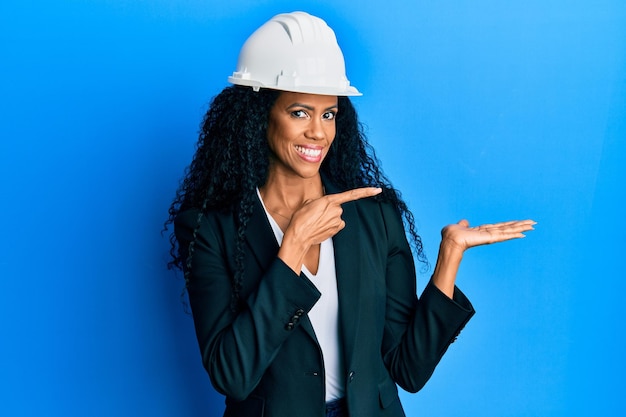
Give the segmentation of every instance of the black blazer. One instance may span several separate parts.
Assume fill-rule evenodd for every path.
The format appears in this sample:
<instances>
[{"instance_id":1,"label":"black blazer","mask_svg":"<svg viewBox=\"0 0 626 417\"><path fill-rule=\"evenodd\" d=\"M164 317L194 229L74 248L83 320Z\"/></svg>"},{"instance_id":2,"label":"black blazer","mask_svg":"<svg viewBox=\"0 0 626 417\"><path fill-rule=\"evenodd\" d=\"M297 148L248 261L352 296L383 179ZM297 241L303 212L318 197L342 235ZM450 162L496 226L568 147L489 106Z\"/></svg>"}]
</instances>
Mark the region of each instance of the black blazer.
<instances>
[{"instance_id":1,"label":"black blazer","mask_svg":"<svg viewBox=\"0 0 626 417\"><path fill-rule=\"evenodd\" d=\"M234 258L237 227L232 213L209 212L203 216L197 235L188 290L196 331L204 365L216 390L226 396L226 417L325 417L325 387L322 355L307 314L321 294L303 273L298 276L277 257L278 246L261 203L257 200L245 234L245 277L240 294L245 306L235 314L230 310L231 290L230 278L236 269ZM392 205L364 199L343 204L346 227L333 238L339 299L340 329L344 351L346 395L350 415L356 417L405 416L398 397L396 383L411 393L419 390L429 378L449 345L474 313L471 303L457 288L452 301L429 282L418 302L413 259L399 214ZM196 210L179 214L175 222L175 233L184 254L192 238L198 215ZM327 193L338 192L326 184Z\"/></svg>"}]
</instances>

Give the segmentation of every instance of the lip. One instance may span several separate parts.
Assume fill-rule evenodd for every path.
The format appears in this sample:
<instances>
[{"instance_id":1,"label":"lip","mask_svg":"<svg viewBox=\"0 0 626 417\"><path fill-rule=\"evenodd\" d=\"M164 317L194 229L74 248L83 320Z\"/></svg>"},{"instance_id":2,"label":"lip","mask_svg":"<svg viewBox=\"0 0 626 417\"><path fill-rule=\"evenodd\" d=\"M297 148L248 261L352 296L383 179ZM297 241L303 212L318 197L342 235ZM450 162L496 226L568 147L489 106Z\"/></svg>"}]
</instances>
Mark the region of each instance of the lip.
<instances>
[{"instance_id":1,"label":"lip","mask_svg":"<svg viewBox=\"0 0 626 417\"><path fill-rule=\"evenodd\" d=\"M294 147L299 157L305 161L313 163L317 163L322 160L323 148L322 146L308 145L295 145Z\"/></svg>"}]
</instances>

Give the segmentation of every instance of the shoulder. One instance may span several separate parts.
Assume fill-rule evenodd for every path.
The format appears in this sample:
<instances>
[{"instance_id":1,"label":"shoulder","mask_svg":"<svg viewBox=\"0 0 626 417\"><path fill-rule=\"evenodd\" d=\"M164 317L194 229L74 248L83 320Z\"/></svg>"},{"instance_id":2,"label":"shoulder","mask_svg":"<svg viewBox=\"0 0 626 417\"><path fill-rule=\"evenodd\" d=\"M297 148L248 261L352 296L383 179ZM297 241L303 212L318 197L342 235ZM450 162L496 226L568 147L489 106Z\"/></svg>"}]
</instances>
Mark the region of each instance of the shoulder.
<instances>
[{"instance_id":1,"label":"shoulder","mask_svg":"<svg viewBox=\"0 0 626 417\"><path fill-rule=\"evenodd\" d=\"M404 234L404 227L401 213L397 206L391 201L380 196L358 199L341 205L344 210L344 216L349 218L357 214L360 220L369 224L376 223L381 224L386 230L391 229L394 234L400 231ZM326 192L329 194L334 194L348 191L337 186L327 175L322 175L322 178Z\"/></svg>"},{"instance_id":2,"label":"shoulder","mask_svg":"<svg viewBox=\"0 0 626 417\"><path fill-rule=\"evenodd\" d=\"M374 197L370 198L367 198L355 201L351 203L361 215L370 220L380 221L385 224L398 225L402 226L402 217L400 212L396 206L390 201L386 201L381 198Z\"/></svg>"},{"instance_id":3,"label":"shoulder","mask_svg":"<svg viewBox=\"0 0 626 417\"><path fill-rule=\"evenodd\" d=\"M394 203L374 198L367 198L344 204L342 217L346 224L346 228L352 230L355 228L359 229L358 234L362 240L361 244L371 244L387 253L391 247L396 247L403 246L407 240L402 218Z\"/></svg>"},{"instance_id":4,"label":"shoulder","mask_svg":"<svg viewBox=\"0 0 626 417\"><path fill-rule=\"evenodd\" d=\"M234 217L232 211L224 211L212 210L202 211L196 207L179 213L174 220L174 230L176 237L179 242L189 242L194 240L198 237L211 238L211 236L223 235L226 230L234 229Z\"/></svg>"},{"instance_id":5,"label":"shoulder","mask_svg":"<svg viewBox=\"0 0 626 417\"><path fill-rule=\"evenodd\" d=\"M180 212L175 218L174 221L175 230L184 229L194 229L203 223L209 222L217 216L217 212L211 211L206 211L202 212L200 209L194 208Z\"/></svg>"},{"instance_id":6,"label":"shoulder","mask_svg":"<svg viewBox=\"0 0 626 417\"><path fill-rule=\"evenodd\" d=\"M200 210L194 208L194 209L185 210L177 214L174 220L174 225L176 229L195 227L195 225L199 219Z\"/></svg>"}]
</instances>

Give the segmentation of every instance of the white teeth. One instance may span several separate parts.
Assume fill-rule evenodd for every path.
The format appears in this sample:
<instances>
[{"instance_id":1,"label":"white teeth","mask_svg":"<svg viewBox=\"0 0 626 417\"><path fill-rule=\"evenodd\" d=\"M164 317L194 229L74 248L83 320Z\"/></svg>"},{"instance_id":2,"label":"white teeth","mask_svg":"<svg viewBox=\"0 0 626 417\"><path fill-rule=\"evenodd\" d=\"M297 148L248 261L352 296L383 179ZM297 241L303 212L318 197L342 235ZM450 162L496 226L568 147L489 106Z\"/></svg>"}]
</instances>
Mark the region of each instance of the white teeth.
<instances>
[{"instance_id":1,"label":"white teeth","mask_svg":"<svg viewBox=\"0 0 626 417\"><path fill-rule=\"evenodd\" d=\"M296 145L295 147L298 152L310 157L317 157L321 154L322 150L320 149L311 149Z\"/></svg>"}]
</instances>

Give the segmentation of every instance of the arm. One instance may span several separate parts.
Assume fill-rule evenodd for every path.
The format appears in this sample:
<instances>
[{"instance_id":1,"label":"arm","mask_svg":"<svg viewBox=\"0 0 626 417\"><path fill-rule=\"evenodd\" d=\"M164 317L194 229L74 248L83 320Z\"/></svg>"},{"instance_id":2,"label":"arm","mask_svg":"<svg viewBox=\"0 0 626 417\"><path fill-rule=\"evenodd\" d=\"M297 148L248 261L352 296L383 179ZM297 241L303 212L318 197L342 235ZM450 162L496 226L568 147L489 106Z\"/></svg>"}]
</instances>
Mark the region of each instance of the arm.
<instances>
[{"instance_id":1,"label":"arm","mask_svg":"<svg viewBox=\"0 0 626 417\"><path fill-rule=\"evenodd\" d=\"M536 223L532 220L514 221L492 224L488 224L470 228L467 220L462 220L456 224L448 225L442 229L442 237L436 266L433 274L432 281L443 293L452 299L457 274L464 252L471 247L495 243L517 238L525 237L523 232L531 230Z\"/></svg>"},{"instance_id":2,"label":"arm","mask_svg":"<svg viewBox=\"0 0 626 417\"><path fill-rule=\"evenodd\" d=\"M533 221L509 222L470 228L468 223L464 220L455 225L446 226L442 231L442 240L436 266L431 280L418 300L406 295L415 293L415 278L410 251L403 235L402 223L397 216L388 215L384 216L388 228L389 250L387 273L387 324L382 348L390 347L384 354L385 362L395 381L408 391L414 392L420 389L428 380L444 353L474 313L471 303L455 285L456 276L464 251L470 247L522 237L522 231L532 230Z\"/></svg>"},{"instance_id":3,"label":"arm","mask_svg":"<svg viewBox=\"0 0 626 417\"><path fill-rule=\"evenodd\" d=\"M326 195L318 199L306 202L294 214L285 232L282 244L277 256L295 272L299 274L305 255L311 246L318 244L335 235L345 227L345 223L341 217L343 211L341 205L348 202L377 195L382 191L380 188L367 187L350 190L336 194Z\"/></svg>"},{"instance_id":4,"label":"arm","mask_svg":"<svg viewBox=\"0 0 626 417\"><path fill-rule=\"evenodd\" d=\"M238 312L233 312L230 307L231 293L231 268L227 257L233 250L227 248L233 238L228 227L211 217L204 217L197 233L188 286L189 299L204 365L216 390L236 400L243 400L252 392L275 357L281 346L293 332L299 323L289 329L286 325L298 310L309 311L319 297L319 293L310 281L296 274L279 259L274 259L266 271L251 271L252 267L248 268L245 285L249 286L244 292L248 294ZM175 221L176 238L184 252L193 238L192 234L196 224L197 212L181 214Z\"/></svg>"},{"instance_id":5,"label":"arm","mask_svg":"<svg viewBox=\"0 0 626 417\"><path fill-rule=\"evenodd\" d=\"M448 297L434 285L433 280L428 283L418 301L416 294L416 279L412 253L406 239L401 218L394 208L384 203L382 207L387 237L386 293L387 303L382 349L384 362L393 380L405 390L411 392L416 392L424 386L450 344L473 315L474 310L470 302L460 290L453 286L453 298Z\"/></svg>"},{"instance_id":6,"label":"arm","mask_svg":"<svg viewBox=\"0 0 626 417\"><path fill-rule=\"evenodd\" d=\"M203 217L195 242L188 286L188 292L198 339L205 367L210 375L212 383L218 391L234 399L245 399L257 385L287 339L299 325L300 317L307 314L320 297L319 291L300 271L303 257L310 245L318 243L335 234L345 226L340 216L342 203L377 194L381 189L363 188L321 198L307 203L294 215L278 252L265 251L263 257L273 257L267 264L267 268L262 272L254 261L247 262L242 292L246 297L239 311L233 312L230 308L231 292L231 277L235 268L231 259L235 251L234 242L237 231L231 217L227 219L214 213ZM176 237L184 253L192 240L197 221L197 211L182 213L175 221ZM255 240L263 236L253 236Z\"/></svg>"}]
</instances>

